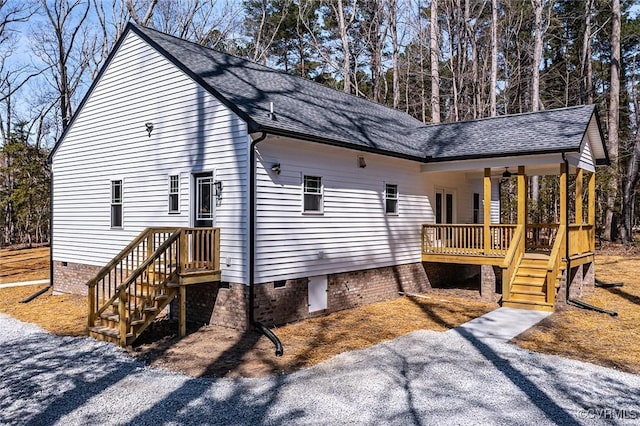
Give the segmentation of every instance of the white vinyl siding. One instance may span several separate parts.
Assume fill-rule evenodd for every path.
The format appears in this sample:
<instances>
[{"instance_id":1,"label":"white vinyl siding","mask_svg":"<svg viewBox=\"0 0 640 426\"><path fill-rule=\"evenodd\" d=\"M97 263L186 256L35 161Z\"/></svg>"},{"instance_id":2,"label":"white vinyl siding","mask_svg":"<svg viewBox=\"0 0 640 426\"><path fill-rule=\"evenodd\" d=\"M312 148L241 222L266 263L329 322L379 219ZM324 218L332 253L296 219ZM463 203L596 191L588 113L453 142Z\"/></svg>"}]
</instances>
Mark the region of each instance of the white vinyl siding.
<instances>
[{"instance_id":1,"label":"white vinyl siding","mask_svg":"<svg viewBox=\"0 0 640 426\"><path fill-rule=\"evenodd\" d=\"M421 223L433 222L433 215L428 195L428 185L418 163L371 154L365 154L367 168L359 168L356 159L359 153L346 149L285 139L269 138L258 145L257 193L256 282L324 275L355 270L417 262L421 261L420 245ZM324 215L300 215L301 179L303 175L322 176ZM389 217L385 212L385 182L393 182L400 190L398 203L399 217ZM271 171L271 164L280 163L280 175Z\"/></svg>"},{"instance_id":2,"label":"white vinyl siding","mask_svg":"<svg viewBox=\"0 0 640 426\"><path fill-rule=\"evenodd\" d=\"M215 171L215 177L224 183L225 197L217 208L214 225L221 228L222 280L246 284L247 220L247 147L249 142L246 123L133 33L130 32L69 130L53 159L54 187L54 214L53 259L103 267L141 231L150 226L193 226L192 197L194 192L192 172ZM124 187L123 200L125 221L122 230L110 229L110 188L108 184L112 176L122 176ZM169 175L179 175L179 214L167 214L167 180ZM144 125L153 122L154 128L150 138Z\"/></svg>"}]
</instances>

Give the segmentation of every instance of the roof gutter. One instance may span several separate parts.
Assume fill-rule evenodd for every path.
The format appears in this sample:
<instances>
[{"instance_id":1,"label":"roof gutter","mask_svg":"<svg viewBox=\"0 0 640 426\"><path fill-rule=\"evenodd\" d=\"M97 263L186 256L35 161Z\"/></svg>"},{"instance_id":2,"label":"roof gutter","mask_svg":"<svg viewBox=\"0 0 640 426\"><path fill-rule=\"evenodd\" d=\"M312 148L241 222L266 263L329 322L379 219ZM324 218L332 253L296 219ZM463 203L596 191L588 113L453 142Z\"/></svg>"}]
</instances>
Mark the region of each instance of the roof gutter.
<instances>
[{"instance_id":1,"label":"roof gutter","mask_svg":"<svg viewBox=\"0 0 640 426\"><path fill-rule=\"evenodd\" d=\"M283 348L281 342L275 334L265 326L259 322L255 320L255 263L256 219L256 148L258 144L266 139L267 135L266 131L262 131L262 135L251 142L250 146L249 161L250 172L249 183L249 322L251 326L271 340L275 347L275 356L283 356Z\"/></svg>"},{"instance_id":2,"label":"roof gutter","mask_svg":"<svg viewBox=\"0 0 640 426\"><path fill-rule=\"evenodd\" d=\"M297 132L283 130L266 126L260 126L261 131L277 136L289 137L310 142L333 146L381 155L414 161L423 163L431 159L431 156L416 156L370 147L369 146L337 141L333 139L319 137Z\"/></svg>"}]
</instances>

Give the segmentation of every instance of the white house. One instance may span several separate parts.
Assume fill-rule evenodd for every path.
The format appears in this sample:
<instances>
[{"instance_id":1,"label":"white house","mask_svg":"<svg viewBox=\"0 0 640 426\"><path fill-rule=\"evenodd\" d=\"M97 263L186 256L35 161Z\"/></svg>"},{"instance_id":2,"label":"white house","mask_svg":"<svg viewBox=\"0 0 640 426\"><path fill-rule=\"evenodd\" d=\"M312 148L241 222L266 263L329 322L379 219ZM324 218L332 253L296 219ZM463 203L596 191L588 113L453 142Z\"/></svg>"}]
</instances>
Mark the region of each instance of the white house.
<instances>
[{"instance_id":1,"label":"white house","mask_svg":"<svg viewBox=\"0 0 640 426\"><path fill-rule=\"evenodd\" d=\"M498 289L506 305L552 310L563 271L572 270L571 280L582 283L593 279L594 191L595 165L608 162L595 106L584 106L456 123L428 126L404 113L333 89L130 23L51 154L53 178L53 284L56 291L89 294L91 334L130 343L176 295L181 317L241 328L254 321L276 324L394 297L401 291L421 292L435 282L469 269L482 274L483 291ZM567 191L561 187L561 217L557 224L526 224L526 175L554 174L565 182L569 173L574 173L582 195L583 178L587 194L570 206ZM504 173L518 175L521 214L516 224L499 224L498 184Z\"/></svg>"}]
</instances>

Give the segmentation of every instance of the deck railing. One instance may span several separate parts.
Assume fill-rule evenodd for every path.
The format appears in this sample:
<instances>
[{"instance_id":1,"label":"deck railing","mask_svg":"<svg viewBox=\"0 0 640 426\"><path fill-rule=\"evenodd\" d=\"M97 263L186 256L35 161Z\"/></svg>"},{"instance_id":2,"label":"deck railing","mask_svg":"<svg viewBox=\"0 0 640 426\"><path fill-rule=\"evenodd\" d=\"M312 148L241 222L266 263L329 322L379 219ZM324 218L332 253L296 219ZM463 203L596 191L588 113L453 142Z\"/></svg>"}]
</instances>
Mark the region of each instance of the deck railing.
<instances>
[{"instance_id":1,"label":"deck railing","mask_svg":"<svg viewBox=\"0 0 640 426\"><path fill-rule=\"evenodd\" d=\"M526 246L527 250L534 251L551 252L558 232L559 225L555 223L550 224L527 224L526 231Z\"/></svg>"},{"instance_id":2,"label":"deck railing","mask_svg":"<svg viewBox=\"0 0 640 426\"><path fill-rule=\"evenodd\" d=\"M492 224L489 228L490 241L485 249L484 224L422 224L422 254L431 254L473 255L503 257L508 250L516 230L516 225L502 224Z\"/></svg>"},{"instance_id":3,"label":"deck railing","mask_svg":"<svg viewBox=\"0 0 640 426\"><path fill-rule=\"evenodd\" d=\"M117 300L121 299L119 310L123 309L123 303L133 296L133 298L151 296L151 292L174 274L198 270L219 271L220 228L146 228L93 278L87 283L88 291L89 327L93 326L97 318ZM132 310L131 306L127 306L127 311ZM137 294L145 291L150 294ZM132 317L130 312L126 317Z\"/></svg>"},{"instance_id":4,"label":"deck railing","mask_svg":"<svg viewBox=\"0 0 640 426\"><path fill-rule=\"evenodd\" d=\"M571 224L569 227L569 255L572 256L593 252L595 249L595 230L593 225L587 224Z\"/></svg>"}]
</instances>

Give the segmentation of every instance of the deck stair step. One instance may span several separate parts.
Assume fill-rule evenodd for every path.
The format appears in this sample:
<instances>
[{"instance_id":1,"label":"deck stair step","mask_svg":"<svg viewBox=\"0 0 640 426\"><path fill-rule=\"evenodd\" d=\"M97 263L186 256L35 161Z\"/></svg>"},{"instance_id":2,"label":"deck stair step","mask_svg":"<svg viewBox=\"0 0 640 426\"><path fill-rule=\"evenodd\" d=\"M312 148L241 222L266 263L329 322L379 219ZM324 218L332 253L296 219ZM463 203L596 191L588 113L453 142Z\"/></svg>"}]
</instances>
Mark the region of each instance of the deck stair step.
<instances>
[{"instance_id":1,"label":"deck stair step","mask_svg":"<svg viewBox=\"0 0 640 426\"><path fill-rule=\"evenodd\" d=\"M510 285L509 294L509 299L503 302L503 306L513 307L523 309L528 309L548 311L553 311L553 304L547 303L546 286L547 275L548 269L549 255L542 253L525 253L519 262L515 271Z\"/></svg>"}]
</instances>

